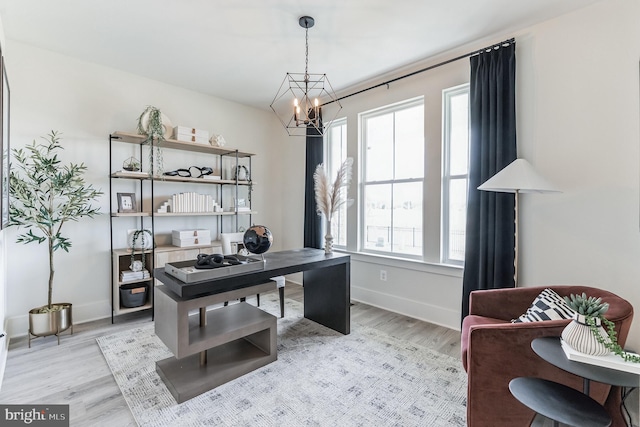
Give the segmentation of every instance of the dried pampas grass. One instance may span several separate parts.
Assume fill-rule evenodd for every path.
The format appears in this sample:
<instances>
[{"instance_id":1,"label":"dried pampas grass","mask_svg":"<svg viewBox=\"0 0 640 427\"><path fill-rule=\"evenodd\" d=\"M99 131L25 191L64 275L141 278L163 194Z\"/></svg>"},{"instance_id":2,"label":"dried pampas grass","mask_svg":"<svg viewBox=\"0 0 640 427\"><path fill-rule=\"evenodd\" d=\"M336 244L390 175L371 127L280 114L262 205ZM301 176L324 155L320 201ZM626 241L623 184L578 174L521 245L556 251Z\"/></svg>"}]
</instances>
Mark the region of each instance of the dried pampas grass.
<instances>
[{"instance_id":1,"label":"dried pampas grass","mask_svg":"<svg viewBox=\"0 0 640 427\"><path fill-rule=\"evenodd\" d=\"M347 193L352 177L352 172L353 158L347 158L342 164L338 171L333 185L331 184L322 164L318 165L313 176L316 202L318 214L323 214L329 222L333 215L341 206L345 205L349 206L353 203L353 199L347 199Z\"/></svg>"}]
</instances>

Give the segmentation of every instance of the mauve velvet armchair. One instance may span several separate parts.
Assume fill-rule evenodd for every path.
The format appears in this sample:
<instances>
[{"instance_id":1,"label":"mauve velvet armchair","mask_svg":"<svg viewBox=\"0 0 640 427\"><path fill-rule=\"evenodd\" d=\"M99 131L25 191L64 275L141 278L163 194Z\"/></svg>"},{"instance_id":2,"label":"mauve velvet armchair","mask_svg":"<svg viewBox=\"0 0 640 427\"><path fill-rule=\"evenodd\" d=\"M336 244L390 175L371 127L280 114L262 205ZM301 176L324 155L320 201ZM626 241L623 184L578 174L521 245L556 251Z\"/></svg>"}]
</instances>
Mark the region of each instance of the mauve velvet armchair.
<instances>
[{"instance_id":1,"label":"mauve velvet armchair","mask_svg":"<svg viewBox=\"0 0 640 427\"><path fill-rule=\"evenodd\" d=\"M526 323L510 323L511 319L515 319L525 312L539 293L546 288L551 288L562 296L584 292L589 296L601 297L611 306L605 316L616 324L619 343L624 347L633 317L633 308L629 302L610 292L592 287L552 285L554 286L514 288L474 291L470 297L470 313L463 321L461 339L462 363L468 375L467 420L468 427L510 427L529 426L535 416L534 412L517 401L509 391L508 385L510 380L517 377L538 377L562 383L579 390L583 387L582 378L564 371L543 360L533 352L530 344L534 338L549 336L559 336L569 320L556 320ZM619 388L592 381L590 396L605 405L613 420L613 427L625 425L619 409Z\"/></svg>"}]
</instances>

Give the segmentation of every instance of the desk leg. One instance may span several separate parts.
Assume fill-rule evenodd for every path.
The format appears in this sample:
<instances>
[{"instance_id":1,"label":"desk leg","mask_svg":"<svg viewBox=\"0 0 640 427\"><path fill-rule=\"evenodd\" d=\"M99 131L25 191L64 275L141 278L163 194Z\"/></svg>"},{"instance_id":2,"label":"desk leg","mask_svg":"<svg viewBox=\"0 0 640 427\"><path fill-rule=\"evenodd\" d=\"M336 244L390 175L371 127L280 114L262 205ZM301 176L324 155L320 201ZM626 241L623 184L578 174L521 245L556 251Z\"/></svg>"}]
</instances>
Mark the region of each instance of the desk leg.
<instances>
[{"instance_id":1,"label":"desk leg","mask_svg":"<svg viewBox=\"0 0 640 427\"><path fill-rule=\"evenodd\" d=\"M583 393L588 396L590 395L590 380L587 378L583 378Z\"/></svg>"},{"instance_id":2,"label":"desk leg","mask_svg":"<svg viewBox=\"0 0 640 427\"><path fill-rule=\"evenodd\" d=\"M304 317L346 335L350 333L350 263L346 263L328 267L305 271L303 275L304 297Z\"/></svg>"},{"instance_id":3,"label":"desk leg","mask_svg":"<svg viewBox=\"0 0 640 427\"><path fill-rule=\"evenodd\" d=\"M199 312L199 326L202 328L206 327L207 323L206 318L206 307L200 307ZM204 350L200 352L200 366L203 366L207 364L207 350Z\"/></svg>"}]
</instances>

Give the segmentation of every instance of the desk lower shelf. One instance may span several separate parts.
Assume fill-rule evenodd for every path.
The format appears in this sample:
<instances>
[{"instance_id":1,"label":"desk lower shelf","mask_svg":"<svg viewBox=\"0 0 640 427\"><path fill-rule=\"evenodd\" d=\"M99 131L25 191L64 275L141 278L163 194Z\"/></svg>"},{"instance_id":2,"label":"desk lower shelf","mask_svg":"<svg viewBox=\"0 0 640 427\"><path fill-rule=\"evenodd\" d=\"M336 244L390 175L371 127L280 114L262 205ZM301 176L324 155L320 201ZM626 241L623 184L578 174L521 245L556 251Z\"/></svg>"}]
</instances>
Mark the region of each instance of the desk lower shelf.
<instances>
[{"instance_id":1,"label":"desk lower shelf","mask_svg":"<svg viewBox=\"0 0 640 427\"><path fill-rule=\"evenodd\" d=\"M178 403L181 403L218 386L277 360L277 334L276 317L244 302L208 311L205 307L224 301L231 301L240 293L248 290L240 290L190 299L181 298L160 286L157 290L155 331L158 336L172 352L175 356L156 362L156 370ZM264 285L273 288L272 283L252 287L252 291L261 290ZM198 309L199 314L189 316L194 309Z\"/></svg>"},{"instance_id":2,"label":"desk lower shelf","mask_svg":"<svg viewBox=\"0 0 640 427\"><path fill-rule=\"evenodd\" d=\"M261 343L269 342L272 334L275 341L275 324L273 328L269 328L243 338L238 339L207 350L207 363L201 366L199 354L195 354L182 359L172 357L156 362L156 370L167 387L178 403L182 403L192 398L277 360L277 355L275 345L269 349L263 349Z\"/></svg>"}]
</instances>

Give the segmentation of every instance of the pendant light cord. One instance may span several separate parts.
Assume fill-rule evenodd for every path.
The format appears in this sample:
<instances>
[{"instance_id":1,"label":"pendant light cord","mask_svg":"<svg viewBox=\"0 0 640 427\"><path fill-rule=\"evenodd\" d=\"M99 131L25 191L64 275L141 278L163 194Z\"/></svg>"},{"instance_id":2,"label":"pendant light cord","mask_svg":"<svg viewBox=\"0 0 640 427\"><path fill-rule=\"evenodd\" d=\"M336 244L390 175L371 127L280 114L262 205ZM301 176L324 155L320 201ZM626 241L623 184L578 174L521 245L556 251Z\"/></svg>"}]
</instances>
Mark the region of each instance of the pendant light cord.
<instances>
[{"instance_id":1,"label":"pendant light cord","mask_svg":"<svg viewBox=\"0 0 640 427\"><path fill-rule=\"evenodd\" d=\"M308 77L308 50L309 52L308 45L308 26L305 26L305 81Z\"/></svg>"}]
</instances>

